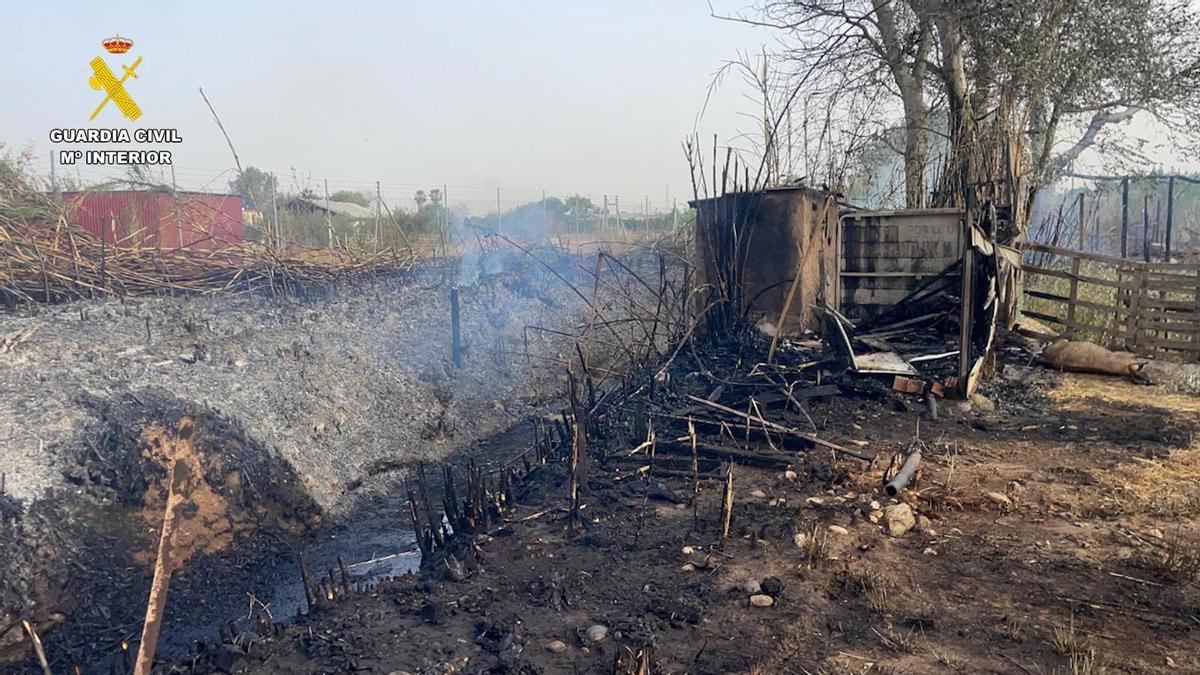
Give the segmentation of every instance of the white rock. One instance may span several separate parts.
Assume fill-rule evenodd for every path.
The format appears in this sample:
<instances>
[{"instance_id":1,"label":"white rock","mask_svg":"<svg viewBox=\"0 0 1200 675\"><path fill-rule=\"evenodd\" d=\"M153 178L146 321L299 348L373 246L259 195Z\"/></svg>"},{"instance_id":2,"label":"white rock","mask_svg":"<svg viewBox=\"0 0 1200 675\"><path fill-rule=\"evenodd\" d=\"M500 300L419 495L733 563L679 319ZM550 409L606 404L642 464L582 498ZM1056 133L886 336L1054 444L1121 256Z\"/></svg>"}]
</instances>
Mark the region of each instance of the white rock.
<instances>
[{"instance_id":1,"label":"white rock","mask_svg":"<svg viewBox=\"0 0 1200 675\"><path fill-rule=\"evenodd\" d=\"M793 538L795 545L799 548L805 548L808 543L808 537L807 533L796 533Z\"/></svg>"},{"instance_id":2,"label":"white rock","mask_svg":"<svg viewBox=\"0 0 1200 675\"><path fill-rule=\"evenodd\" d=\"M749 597L751 606L763 608L772 606L775 601L771 596L763 594L756 594Z\"/></svg>"},{"instance_id":3,"label":"white rock","mask_svg":"<svg viewBox=\"0 0 1200 675\"><path fill-rule=\"evenodd\" d=\"M913 528L916 523L915 515L911 507L907 504L903 503L889 506L884 511L882 520L888 534L894 537L901 536Z\"/></svg>"},{"instance_id":4,"label":"white rock","mask_svg":"<svg viewBox=\"0 0 1200 675\"><path fill-rule=\"evenodd\" d=\"M696 566L692 563L689 562L682 565L681 570L685 572L693 572L696 570Z\"/></svg>"},{"instance_id":5,"label":"white rock","mask_svg":"<svg viewBox=\"0 0 1200 675\"><path fill-rule=\"evenodd\" d=\"M693 555L695 551L694 547L690 546L684 546L681 551L684 556L689 556Z\"/></svg>"},{"instance_id":6,"label":"white rock","mask_svg":"<svg viewBox=\"0 0 1200 675\"><path fill-rule=\"evenodd\" d=\"M876 500L872 500L870 503L870 507L872 511L881 510L882 508L881 504Z\"/></svg>"},{"instance_id":7,"label":"white rock","mask_svg":"<svg viewBox=\"0 0 1200 675\"><path fill-rule=\"evenodd\" d=\"M848 535L849 531L845 527L838 525L830 525L828 528L830 532L839 535Z\"/></svg>"},{"instance_id":8,"label":"white rock","mask_svg":"<svg viewBox=\"0 0 1200 675\"><path fill-rule=\"evenodd\" d=\"M821 497L814 496L806 498L806 505L813 507L819 507L823 505L824 501Z\"/></svg>"},{"instance_id":9,"label":"white rock","mask_svg":"<svg viewBox=\"0 0 1200 675\"><path fill-rule=\"evenodd\" d=\"M929 556L936 556L937 552L935 548L930 547L924 548L923 554Z\"/></svg>"},{"instance_id":10,"label":"white rock","mask_svg":"<svg viewBox=\"0 0 1200 675\"><path fill-rule=\"evenodd\" d=\"M585 636L589 642L599 642L605 639L608 633L608 628L605 626L597 624L590 627L585 631Z\"/></svg>"},{"instance_id":11,"label":"white rock","mask_svg":"<svg viewBox=\"0 0 1200 675\"><path fill-rule=\"evenodd\" d=\"M760 489L755 489L749 493L750 497L758 499L765 499L767 496L765 492Z\"/></svg>"},{"instance_id":12,"label":"white rock","mask_svg":"<svg viewBox=\"0 0 1200 675\"><path fill-rule=\"evenodd\" d=\"M785 479L789 481L795 481L798 476L796 472L792 470L788 470L783 473Z\"/></svg>"},{"instance_id":13,"label":"white rock","mask_svg":"<svg viewBox=\"0 0 1200 675\"><path fill-rule=\"evenodd\" d=\"M883 511L879 509L876 509L871 511L868 515L868 519L871 523L875 524L879 524L881 520L883 515Z\"/></svg>"},{"instance_id":14,"label":"white rock","mask_svg":"<svg viewBox=\"0 0 1200 675\"><path fill-rule=\"evenodd\" d=\"M553 640L545 645L546 650L556 654L562 653L567 650L567 646L562 640Z\"/></svg>"}]
</instances>

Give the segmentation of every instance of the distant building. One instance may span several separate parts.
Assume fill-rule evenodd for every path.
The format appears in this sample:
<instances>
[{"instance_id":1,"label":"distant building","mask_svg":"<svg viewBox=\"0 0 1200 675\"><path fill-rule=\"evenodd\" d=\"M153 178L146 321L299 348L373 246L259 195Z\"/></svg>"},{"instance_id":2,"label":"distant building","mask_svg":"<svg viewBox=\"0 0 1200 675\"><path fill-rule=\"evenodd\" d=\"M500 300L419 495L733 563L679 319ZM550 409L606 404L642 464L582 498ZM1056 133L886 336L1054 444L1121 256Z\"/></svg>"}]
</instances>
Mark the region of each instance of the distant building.
<instances>
[{"instance_id":1,"label":"distant building","mask_svg":"<svg viewBox=\"0 0 1200 675\"><path fill-rule=\"evenodd\" d=\"M330 213L356 219L374 218L375 210L351 202L327 201L320 199L313 199L297 196L288 199L284 205L285 209L297 213Z\"/></svg>"}]
</instances>

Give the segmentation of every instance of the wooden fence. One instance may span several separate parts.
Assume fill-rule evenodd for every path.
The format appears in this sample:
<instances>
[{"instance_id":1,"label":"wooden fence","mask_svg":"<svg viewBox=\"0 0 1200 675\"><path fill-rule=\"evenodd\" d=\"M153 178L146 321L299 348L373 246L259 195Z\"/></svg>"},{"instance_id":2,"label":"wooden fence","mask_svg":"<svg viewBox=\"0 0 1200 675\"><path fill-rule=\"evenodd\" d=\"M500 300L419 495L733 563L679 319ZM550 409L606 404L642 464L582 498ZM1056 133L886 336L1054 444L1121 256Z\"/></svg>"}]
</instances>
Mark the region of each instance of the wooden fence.
<instances>
[{"instance_id":1,"label":"wooden fence","mask_svg":"<svg viewBox=\"0 0 1200 675\"><path fill-rule=\"evenodd\" d=\"M1186 361L1200 362L1200 264L1137 261L1026 242L1022 248L1025 279L1021 313L1051 326L1069 338L1090 340L1110 347Z\"/></svg>"}]
</instances>

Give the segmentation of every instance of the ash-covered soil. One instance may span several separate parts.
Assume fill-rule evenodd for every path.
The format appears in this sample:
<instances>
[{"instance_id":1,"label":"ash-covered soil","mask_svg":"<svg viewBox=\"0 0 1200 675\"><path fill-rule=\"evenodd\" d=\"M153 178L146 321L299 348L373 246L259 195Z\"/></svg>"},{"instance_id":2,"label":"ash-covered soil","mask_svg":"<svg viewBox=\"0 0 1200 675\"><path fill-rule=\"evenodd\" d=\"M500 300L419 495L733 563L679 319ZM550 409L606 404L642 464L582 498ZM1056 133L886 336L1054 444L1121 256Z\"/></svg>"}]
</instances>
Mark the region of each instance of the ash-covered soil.
<instances>
[{"instance_id":1,"label":"ash-covered soil","mask_svg":"<svg viewBox=\"0 0 1200 675\"><path fill-rule=\"evenodd\" d=\"M214 296L83 302L0 315L0 613L0 659L25 655L19 620L27 617L40 627L60 665L108 654L139 632L163 505L174 431L182 414L197 414L196 463L206 471L206 491L190 521L200 538L191 542L188 563L173 578L164 635L166 654L222 621L294 575L297 554L320 540L346 536L347 526L366 528L355 554L392 553L404 540L391 534L402 517L391 496L406 464L417 459L435 461L515 424L561 393L563 372L552 360L570 354L571 338L537 329L575 333L591 315L584 301L564 281L590 288L581 271L594 263L550 250L538 253L564 280L519 253L501 251L473 259L461 270L455 262L290 300L257 296ZM449 289L460 282L465 363L457 370L451 363ZM609 309L620 306L601 291L598 298Z\"/></svg>"},{"instance_id":2,"label":"ash-covered soil","mask_svg":"<svg viewBox=\"0 0 1200 675\"><path fill-rule=\"evenodd\" d=\"M564 463L552 463L521 489L516 510L460 551L462 565L432 564L422 574L385 584L318 609L299 625L207 651L198 658L200 672L295 673L363 671L389 673L1004 673L1197 672L1200 605L1200 493L1196 489L1200 451L1193 439L1200 426L1200 405L1193 399L1111 377L1065 375L1012 363L970 403L945 402L936 420L926 416L919 399L891 393L884 387L811 402L811 413L821 437L878 454L871 464L817 450L784 452L792 458L790 469L736 466L730 540L720 546L722 484L719 470L704 470L693 518L691 479L641 451L636 410L589 438L589 452L610 454L591 468L582 531L573 533L568 523L568 474ZM926 451L918 477L896 500L881 490L888 457L913 448L918 439ZM685 371L681 392L706 392L716 381Z\"/></svg>"}]
</instances>

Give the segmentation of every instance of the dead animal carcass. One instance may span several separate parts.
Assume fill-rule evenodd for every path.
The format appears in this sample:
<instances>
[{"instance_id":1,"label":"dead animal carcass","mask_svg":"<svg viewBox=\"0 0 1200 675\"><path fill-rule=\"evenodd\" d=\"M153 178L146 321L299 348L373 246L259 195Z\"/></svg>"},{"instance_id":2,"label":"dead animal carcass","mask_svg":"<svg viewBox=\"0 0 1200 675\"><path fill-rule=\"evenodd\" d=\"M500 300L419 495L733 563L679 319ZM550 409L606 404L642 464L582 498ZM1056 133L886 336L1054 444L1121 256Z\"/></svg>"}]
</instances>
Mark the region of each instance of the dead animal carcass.
<instances>
[{"instance_id":1,"label":"dead animal carcass","mask_svg":"<svg viewBox=\"0 0 1200 675\"><path fill-rule=\"evenodd\" d=\"M1041 361L1047 365L1069 371L1091 373L1128 377L1140 382L1145 380L1141 372L1146 362L1130 352L1115 352L1090 342L1058 339L1044 349L1040 356Z\"/></svg>"}]
</instances>

